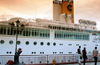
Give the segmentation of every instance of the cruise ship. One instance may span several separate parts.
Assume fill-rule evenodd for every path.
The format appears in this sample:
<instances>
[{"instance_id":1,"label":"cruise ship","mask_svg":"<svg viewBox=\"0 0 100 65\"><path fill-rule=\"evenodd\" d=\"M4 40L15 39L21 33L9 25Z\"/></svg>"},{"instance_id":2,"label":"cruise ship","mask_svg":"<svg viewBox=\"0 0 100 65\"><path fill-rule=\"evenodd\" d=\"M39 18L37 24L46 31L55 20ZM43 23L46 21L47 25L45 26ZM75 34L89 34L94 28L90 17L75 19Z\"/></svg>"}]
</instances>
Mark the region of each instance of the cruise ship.
<instances>
[{"instance_id":1,"label":"cruise ship","mask_svg":"<svg viewBox=\"0 0 100 65\"><path fill-rule=\"evenodd\" d=\"M82 50L85 46L88 54L89 53L91 54L95 47L97 47L97 49L100 49L100 30L97 30L96 23L95 21L81 19L77 20L79 21L79 24L75 24L74 21L74 4L73 0L65 0L59 1L55 0L54 2L53 0L53 20L42 19L38 18L34 20L28 20L20 17L16 17L9 19L11 20L5 21L0 21L0 55L3 56L9 55L13 55L15 54L16 38L16 32L17 30L16 21L19 21L21 25L24 25L23 31L20 26L19 28L18 26L18 32L17 45L17 49L20 48L22 48L22 52L21 55L31 56L34 55L44 55L51 54L49 55L62 54L77 54L77 49L80 45ZM11 24L13 23L15 26L12 28ZM99 51L100 53L100 50L98 50Z\"/></svg>"}]
</instances>

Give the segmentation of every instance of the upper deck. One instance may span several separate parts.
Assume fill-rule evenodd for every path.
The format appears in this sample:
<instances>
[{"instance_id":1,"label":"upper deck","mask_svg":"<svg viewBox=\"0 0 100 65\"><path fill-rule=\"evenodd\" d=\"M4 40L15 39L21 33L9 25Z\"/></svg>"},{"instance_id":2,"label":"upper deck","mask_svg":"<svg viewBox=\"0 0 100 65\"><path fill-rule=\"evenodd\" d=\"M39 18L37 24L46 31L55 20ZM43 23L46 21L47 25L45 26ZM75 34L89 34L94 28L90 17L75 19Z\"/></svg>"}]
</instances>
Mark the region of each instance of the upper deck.
<instances>
[{"instance_id":1,"label":"upper deck","mask_svg":"<svg viewBox=\"0 0 100 65\"><path fill-rule=\"evenodd\" d=\"M87 40L90 41L91 38L90 37L100 40L100 31L96 29L91 29L87 27L88 28L83 28L79 26L81 25L81 26L83 25L84 27L84 22L83 24L68 24L65 22L54 21L50 20L42 19L36 19L35 22L27 22L27 20L23 19L21 21L21 17L20 20L19 18L15 19L17 18L13 19L15 18L11 19L10 21L2 22L0 24L0 35L16 35L16 26L12 29L11 25L9 24L13 22L14 23L15 23L17 19L18 21L19 19L20 23L25 25L24 29L22 30L24 31L20 31L21 30L20 26L18 29L20 30L18 31L19 36L33 37L42 38L50 38L59 39L63 39L78 40L85 40L83 41ZM86 27L86 22L85 25Z\"/></svg>"}]
</instances>

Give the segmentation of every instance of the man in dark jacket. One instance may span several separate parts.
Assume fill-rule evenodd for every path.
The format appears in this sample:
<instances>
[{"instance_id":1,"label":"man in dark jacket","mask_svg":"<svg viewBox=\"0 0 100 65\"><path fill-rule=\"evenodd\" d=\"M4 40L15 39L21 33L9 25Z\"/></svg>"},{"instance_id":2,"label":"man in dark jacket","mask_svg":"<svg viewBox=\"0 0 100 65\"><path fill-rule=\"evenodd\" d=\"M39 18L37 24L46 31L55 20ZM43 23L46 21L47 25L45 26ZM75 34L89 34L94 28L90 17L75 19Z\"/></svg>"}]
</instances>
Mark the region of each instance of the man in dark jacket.
<instances>
[{"instance_id":1,"label":"man in dark jacket","mask_svg":"<svg viewBox=\"0 0 100 65\"><path fill-rule=\"evenodd\" d=\"M17 61L19 64L19 57L22 52L22 50L23 49L19 48L17 54Z\"/></svg>"}]
</instances>

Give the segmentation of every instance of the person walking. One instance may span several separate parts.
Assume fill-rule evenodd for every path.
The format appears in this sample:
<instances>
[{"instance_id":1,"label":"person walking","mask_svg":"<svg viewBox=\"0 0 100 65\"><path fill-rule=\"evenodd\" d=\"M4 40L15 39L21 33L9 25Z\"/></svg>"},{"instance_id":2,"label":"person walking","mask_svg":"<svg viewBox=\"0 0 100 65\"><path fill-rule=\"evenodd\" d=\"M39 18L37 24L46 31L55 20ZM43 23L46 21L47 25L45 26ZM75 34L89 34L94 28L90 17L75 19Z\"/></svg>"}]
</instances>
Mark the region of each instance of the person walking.
<instances>
[{"instance_id":1,"label":"person walking","mask_svg":"<svg viewBox=\"0 0 100 65\"><path fill-rule=\"evenodd\" d=\"M93 53L95 65L97 65L97 61L98 53L97 47L95 47L95 50L94 48Z\"/></svg>"},{"instance_id":2,"label":"person walking","mask_svg":"<svg viewBox=\"0 0 100 65\"><path fill-rule=\"evenodd\" d=\"M79 65L81 65L81 58L79 57L83 56L81 54L81 46L79 46L78 50L77 48L78 54L78 61Z\"/></svg>"},{"instance_id":3,"label":"person walking","mask_svg":"<svg viewBox=\"0 0 100 65\"><path fill-rule=\"evenodd\" d=\"M83 64L85 65L85 62L87 58L87 54L86 56L87 52L85 46L82 52L83 56L83 61L84 59Z\"/></svg>"}]
</instances>

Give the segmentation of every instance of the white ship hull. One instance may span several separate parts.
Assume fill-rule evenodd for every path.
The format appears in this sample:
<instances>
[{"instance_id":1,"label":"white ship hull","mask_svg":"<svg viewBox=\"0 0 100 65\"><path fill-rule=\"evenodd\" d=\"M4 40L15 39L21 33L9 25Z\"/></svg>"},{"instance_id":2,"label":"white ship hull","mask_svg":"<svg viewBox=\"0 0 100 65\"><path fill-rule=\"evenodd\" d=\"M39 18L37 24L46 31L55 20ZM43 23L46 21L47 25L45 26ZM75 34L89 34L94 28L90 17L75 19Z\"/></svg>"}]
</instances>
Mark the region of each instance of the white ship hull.
<instances>
[{"instance_id":1,"label":"white ship hull","mask_svg":"<svg viewBox=\"0 0 100 65\"><path fill-rule=\"evenodd\" d=\"M32 54L32 52L36 52L35 55L36 55L37 54L76 54L77 52L78 45L79 46L81 46L81 50L85 47L86 47L87 53L92 53L92 52L96 45L98 49L100 49L100 45L99 43L100 41L96 42L87 41L79 40L80 41L76 40L74 40L68 39L70 40L62 39L55 39L51 37L53 37L52 33L50 38L44 38L32 37L28 37L18 36L18 41L22 42L18 45L17 44L17 48L22 48L23 52L22 51L21 55L33 55L35 54ZM15 35L10 36L8 35L0 35L0 40L4 40L5 42L4 44L0 44L0 49L1 47L0 51L3 53L0 53L0 55L13 55L15 54L16 37ZM9 44L10 39L11 40L13 41L13 44ZM27 45L26 46L26 41L29 41L29 44ZM37 45L32 44L35 42L37 42ZM42 45L39 43L43 42L44 44ZM47 44L49 41L50 45L48 46ZM53 43L57 43L56 44L54 47ZM100 53L100 50L98 50L99 51ZM10 53L11 51L11 54ZM42 52L44 53L41 53Z\"/></svg>"}]
</instances>

